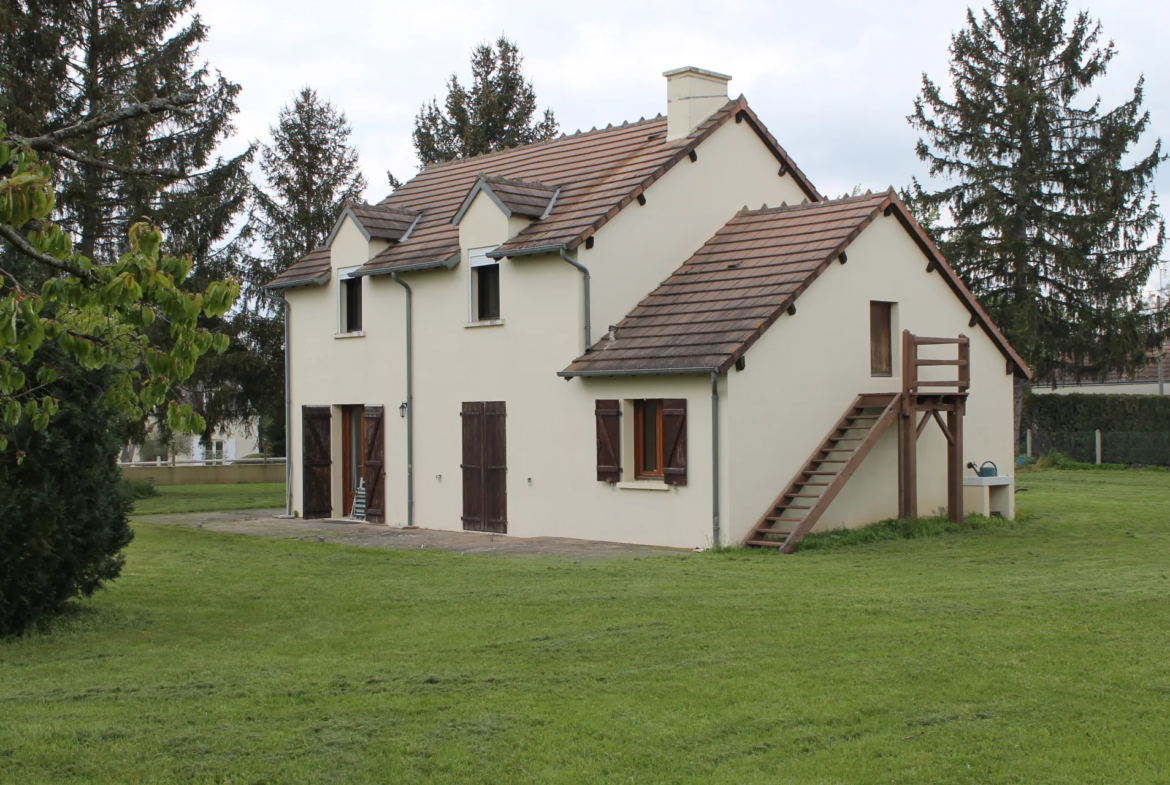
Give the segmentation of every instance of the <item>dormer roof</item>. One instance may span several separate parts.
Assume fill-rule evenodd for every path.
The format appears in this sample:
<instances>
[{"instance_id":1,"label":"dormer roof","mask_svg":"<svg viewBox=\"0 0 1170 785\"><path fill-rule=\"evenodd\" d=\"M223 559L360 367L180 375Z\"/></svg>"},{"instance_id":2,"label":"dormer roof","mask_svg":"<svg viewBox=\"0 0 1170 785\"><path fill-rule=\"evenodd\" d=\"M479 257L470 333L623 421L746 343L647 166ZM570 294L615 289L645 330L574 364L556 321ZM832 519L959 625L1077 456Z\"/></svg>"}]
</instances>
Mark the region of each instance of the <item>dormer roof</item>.
<instances>
[{"instance_id":1,"label":"dormer roof","mask_svg":"<svg viewBox=\"0 0 1170 785\"><path fill-rule=\"evenodd\" d=\"M457 225L479 193L487 195L501 210L508 217L519 216L537 220L545 217L552 210L559 192L558 187L536 182L480 174L452 220L453 224Z\"/></svg>"}]
</instances>

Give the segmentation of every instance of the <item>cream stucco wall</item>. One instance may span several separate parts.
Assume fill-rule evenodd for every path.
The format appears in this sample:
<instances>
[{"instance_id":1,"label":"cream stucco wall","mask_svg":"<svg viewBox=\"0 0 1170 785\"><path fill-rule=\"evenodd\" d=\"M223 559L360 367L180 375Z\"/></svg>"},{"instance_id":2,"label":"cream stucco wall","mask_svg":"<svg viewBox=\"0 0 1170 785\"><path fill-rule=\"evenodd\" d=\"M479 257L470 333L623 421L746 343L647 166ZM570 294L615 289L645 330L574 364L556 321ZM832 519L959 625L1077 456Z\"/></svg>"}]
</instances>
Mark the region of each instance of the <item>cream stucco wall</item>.
<instances>
[{"instance_id":1,"label":"cream stucco wall","mask_svg":"<svg viewBox=\"0 0 1170 785\"><path fill-rule=\"evenodd\" d=\"M729 371L730 442L728 456L731 507L730 542L740 542L805 462L859 393L900 391L900 335L903 328L922 336L954 337L965 333L971 340L971 387L964 427L964 460L994 460L999 467L1012 467L1013 377L1006 373L1004 356L981 329L968 327L970 315L939 274L925 273L925 257L894 217L879 217L850 245L847 264L834 263L798 298L796 315L783 315L747 353L744 372ZM897 515L897 433L891 426L821 519L816 529L863 525ZM932 514L946 506L946 439L932 423L918 441L919 513ZM894 301L894 377L870 376L869 301ZM954 356L954 346L919 355L924 358ZM954 368L940 368L934 378L953 378Z\"/></svg>"},{"instance_id":2,"label":"cream stucco wall","mask_svg":"<svg viewBox=\"0 0 1170 785\"><path fill-rule=\"evenodd\" d=\"M633 201L598 232L593 250L580 246L577 259L589 268L592 276L592 301L593 341L599 340L609 325L617 323L698 249L744 206L757 210L761 205L799 204L805 197L790 175L778 176L779 163L746 122L738 124L731 120L698 147L696 161L683 160L647 190L645 206ZM574 356L584 350L582 339Z\"/></svg>"}]
</instances>

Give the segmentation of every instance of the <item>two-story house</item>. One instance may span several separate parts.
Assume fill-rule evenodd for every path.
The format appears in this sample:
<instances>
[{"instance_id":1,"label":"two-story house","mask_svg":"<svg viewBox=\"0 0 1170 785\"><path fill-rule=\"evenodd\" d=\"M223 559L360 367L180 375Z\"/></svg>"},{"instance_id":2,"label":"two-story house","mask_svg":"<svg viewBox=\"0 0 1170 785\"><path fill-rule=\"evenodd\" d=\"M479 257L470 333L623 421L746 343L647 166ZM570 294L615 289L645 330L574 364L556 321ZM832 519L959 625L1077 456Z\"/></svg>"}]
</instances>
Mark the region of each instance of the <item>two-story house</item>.
<instances>
[{"instance_id":1,"label":"two-story house","mask_svg":"<svg viewBox=\"0 0 1170 785\"><path fill-rule=\"evenodd\" d=\"M271 284L287 298L290 410L291 511L306 517L346 517L360 483L366 488L367 519L401 525L692 547L746 542L785 548L813 527L856 526L899 514L987 508L986 488L962 485L967 461L1013 465L1013 375L1029 372L892 191L836 200L823 198L742 97L729 101L726 76L690 67L667 72L667 114L429 167L377 205L348 205L325 246L310 253ZM997 512L1011 516L1010 477L1000 481Z\"/></svg>"}]
</instances>

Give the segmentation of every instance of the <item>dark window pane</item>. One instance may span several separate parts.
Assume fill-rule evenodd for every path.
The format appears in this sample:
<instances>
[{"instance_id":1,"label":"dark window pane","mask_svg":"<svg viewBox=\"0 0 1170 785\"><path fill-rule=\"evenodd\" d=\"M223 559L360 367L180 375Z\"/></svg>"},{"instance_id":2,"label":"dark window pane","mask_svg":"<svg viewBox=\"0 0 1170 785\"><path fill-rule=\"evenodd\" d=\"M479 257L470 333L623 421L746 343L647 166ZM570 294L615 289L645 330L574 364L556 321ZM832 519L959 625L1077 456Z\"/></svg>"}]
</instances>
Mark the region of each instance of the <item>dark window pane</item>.
<instances>
[{"instance_id":1,"label":"dark window pane","mask_svg":"<svg viewBox=\"0 0 1170 785\"><path fill-rule=\"evenodd\" d=\"M871 317L871 376L892 376L892 303L871 301L870 305Z\"/></svg>"},{"instance_id":2,"label":"dark window pane","mask_svg":"<svg viewBox=\"0 0 1170 785\"><path fill-rule=\"evenodd\" d=\"M478 310L477 319L482 320L500 319L499 264L493 264L476 267L478 300Z\"/></svg>"},{"instance_id":3,"label":"dark window pane","mask_svg":"<svg viewBox=\"0 0 1170 785\"><path fill-rule=\"evenodd\" d=\"M659 447L658 423L657 408L659 402L648 400L642 402L642 425L643 463L642 470L647 473L654 473L658 471L658 463L657 459Z\"/></svg>"},{"instance_id":4,"label":"dark window pane","mask_svg":"<svg viewBox=\"0 0 1170 785\"><path fill-rule=\"evenodd\" d=\"M362 331L362 301L361 278L353 278L343 281L345 300L345 332L351 332Z\"/></svg>"}]
</instances>

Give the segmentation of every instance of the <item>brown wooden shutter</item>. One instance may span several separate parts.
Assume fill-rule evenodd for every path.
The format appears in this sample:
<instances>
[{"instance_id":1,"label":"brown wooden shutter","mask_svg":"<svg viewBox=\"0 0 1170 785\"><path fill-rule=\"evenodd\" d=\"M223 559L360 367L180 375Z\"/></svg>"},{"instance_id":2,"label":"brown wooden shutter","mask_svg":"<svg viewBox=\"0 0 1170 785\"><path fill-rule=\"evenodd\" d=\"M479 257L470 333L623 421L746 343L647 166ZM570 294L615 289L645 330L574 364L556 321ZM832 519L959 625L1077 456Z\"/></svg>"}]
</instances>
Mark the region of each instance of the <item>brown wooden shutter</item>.
<instances>
[{"instance_id":1,"label":"brown wooden shutter","mask_svg":"<svg viewBox=\"0 0 1170 785\"><path fill-rule=\"evenodd\" d=\"M331 408L327 406L302 406L302 426L303 502L303 517L307 519L316 518L329 518L332 514L331 477Z\"/></svg>"},{"instance_id":2,"label":"brown wooden shutter","mask_svg":"<svg viewBox=\"0 0 1170 785\"><path fill-rule=\"evenodd\" d=\"M665 484L687 485L687 444L686 399L665 399L662 404L663 476Z\"/></svg>"},{"instance_id":3,"label":"brown wooden shutter","mask_svg":"<svg viewBox=\"0 0 1170 785\"><path fill-rule=\"evenodd\" d=\"M506 402L484 402L484 409L484 516L486 532L507 533L507 467L506 444Z\"/></svg>"},{"instance_id":4,"label":"brown wooden shutter","mask_svg":"<svg viewBox=\"0 0 1170 785\"><path fill-rule=\"evenodd\" d=\"M384 406L364 406L364 478L366 490L366 521L374 523L385 523L385 476L384 455L385 451L384 420Z\"/></svg>"},{"instance_id":5,"label":"brown wooden shutter","mask_svg":"<svg viewBox=\"0 0 1170 785\"><path fill-rule=\"evenodd\" d=\"M484 407L482 402L463 402L461 415L462 421L463 458L461 466L463 478L463 528L472 531L485 531L483 490L484 472L483 435L483 411Z\"/></svg>"},{"instance_id":6,"label":"brown wooden shutter","mask_svg":"<svg viewBox=\"0 0 1170 785\"><path fill-rule=\"evenodd\" d=\"M891 324L892 318L891 303L885 302L871 301L870 305L871 317L871 376L892 376L892 347Z\"/></svg>"},{"instance_id":7,"label":"brown wooden shutter","mask_svg":"<svg viewBox=\"0 0 1170 785\"><path fill-rule=\"evenodd\" d=\"M597 480L607 482L619 482L621 477L620 453L621 411L621 402L617 400L596 400L595 407L597 450Z\"/></svg>"}]
</instances>

